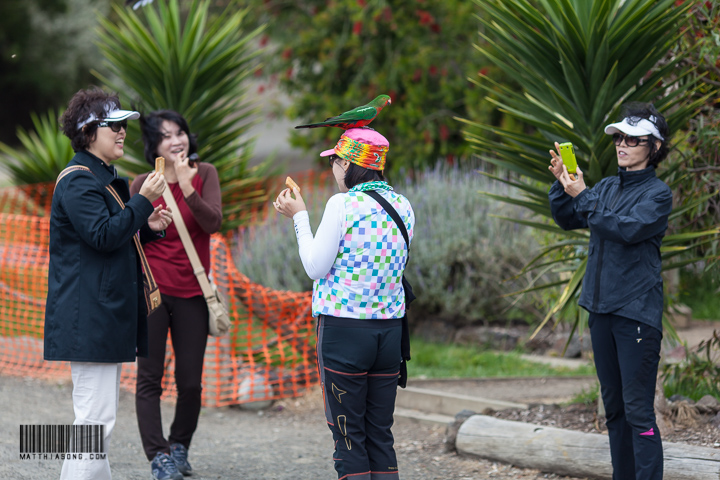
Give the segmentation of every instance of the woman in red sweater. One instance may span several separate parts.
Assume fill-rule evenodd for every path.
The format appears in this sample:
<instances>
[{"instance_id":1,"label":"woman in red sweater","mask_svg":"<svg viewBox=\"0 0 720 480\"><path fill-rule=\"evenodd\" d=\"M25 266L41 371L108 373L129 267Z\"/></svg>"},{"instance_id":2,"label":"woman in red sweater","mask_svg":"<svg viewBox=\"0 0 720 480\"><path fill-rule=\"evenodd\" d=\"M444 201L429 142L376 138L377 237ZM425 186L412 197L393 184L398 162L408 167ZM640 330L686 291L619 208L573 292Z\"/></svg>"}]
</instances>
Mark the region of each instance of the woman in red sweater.
<instances>
[{"instance_id":1,"label":"woman in red sweater","mask_svg":"<svg viewBox=\"0 0 720 480\"><path fill-rule=\"evenodd\" d=\"M136 405L139 428L144 450L151 463L153 478L178 480L192 473L188 458L188 449L197 424L201 406L201 384L204 354L208 336L208 311L207 306L176 227L171 223L164 237L146 247L145 252L162 295L162 305L148 318L149 336L149 356L138 362ZM165 157L165 178L178 206L201 261L206 271L210 272L210 236L219 230L222 222L221 191L217 172L213 164L189 162L188 157L197 151L196 139L190 132L186 120L176 112L168 110L158 110L140 118L146 161L154 167L156 156ZM160 406L168 330L170 331L175 357L175 377L178 393L174 419L167 439L163 436ZM148 174L142 174L134 180L131 187L131 194L137 194ZM161 198L154 202L154 206L165 205Z\"/></svg>"}]
</instances>

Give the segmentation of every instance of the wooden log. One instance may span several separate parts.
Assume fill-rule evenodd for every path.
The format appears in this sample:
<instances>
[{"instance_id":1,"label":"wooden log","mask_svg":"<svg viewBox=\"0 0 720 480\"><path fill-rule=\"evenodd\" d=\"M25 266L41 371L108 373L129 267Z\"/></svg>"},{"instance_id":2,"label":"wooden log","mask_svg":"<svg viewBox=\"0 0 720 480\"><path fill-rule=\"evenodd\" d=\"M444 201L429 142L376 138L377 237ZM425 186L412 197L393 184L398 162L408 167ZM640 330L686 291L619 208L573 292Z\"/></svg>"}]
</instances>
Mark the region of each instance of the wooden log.
<instances>
[{"instance_id":1,"label":"wooden log","mask_svg":"<svg viewBox=\"0 0 720 480\"><path fill-rule=\"evenodd\" d=\"M457 435L456 446L458 452L526 468L538 469L545 472L578 477L612 479L612 471L608 439L606 435L585 433L574 431L499 419L483 415L474 415L463 423ZM664 480L720 480L720 450L676 443L664 443Z\"/></svg>"}]
</instances>

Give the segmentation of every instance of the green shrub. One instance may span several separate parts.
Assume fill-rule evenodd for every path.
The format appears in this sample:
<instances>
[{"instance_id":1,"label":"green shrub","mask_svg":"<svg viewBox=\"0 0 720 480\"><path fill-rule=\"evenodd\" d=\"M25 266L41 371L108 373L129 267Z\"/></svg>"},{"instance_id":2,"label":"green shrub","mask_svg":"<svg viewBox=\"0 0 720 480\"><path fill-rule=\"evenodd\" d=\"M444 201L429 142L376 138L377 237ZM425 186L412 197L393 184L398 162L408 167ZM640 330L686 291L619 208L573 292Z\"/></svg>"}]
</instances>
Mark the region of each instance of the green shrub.
<instances>
[{"instance_id":1,"label":"green shrub","mask_svg":"<svg viewBox=\"0 0 720 480\"><path fill-rule=\"evenodd\" d=\"M531 295L515 298L504 298L504 294L527 287L525 277L513 278L536 250L536 242L528 228L498 219L492 215L515 216L527 215L525 210L487 198L479 198L478 190L487 190L497 195L510 196L515 195L511 188L488 179L477 172L448 168L437 168L424 172L416 182L403 181L392 183L395 189L410 200L415 211L416 221L410 261L406 273L419 298L413 305L413 319L434 318L461 325L482 320L499 320L532 314L537 298ZM312 282L306 276L299 258L292 221L273 213L266 224L240 231L237 261L239 269L254 281L273 288L302 291L311 289ZM336 190L315 191L306 201L314 231L319 223L326 201ZM511 302L516 302L511 311Z\"/></svg>"},{"instance_id":2,"label":"green shrub","mask_svg":"<svg viewBox=\"0 0 720 480\"><path fill-rule=\"evenodd\" d=\"M702 341L695 350L687 349L685 360L674 364L666 364L663 368L663 382L665 396L669 398L673 395L678 394L688 397L695 401L708 394L720 400L720 367L717 363L720 353L720 336L716 330L710 339Z\"/></svg>"}]
</instances>

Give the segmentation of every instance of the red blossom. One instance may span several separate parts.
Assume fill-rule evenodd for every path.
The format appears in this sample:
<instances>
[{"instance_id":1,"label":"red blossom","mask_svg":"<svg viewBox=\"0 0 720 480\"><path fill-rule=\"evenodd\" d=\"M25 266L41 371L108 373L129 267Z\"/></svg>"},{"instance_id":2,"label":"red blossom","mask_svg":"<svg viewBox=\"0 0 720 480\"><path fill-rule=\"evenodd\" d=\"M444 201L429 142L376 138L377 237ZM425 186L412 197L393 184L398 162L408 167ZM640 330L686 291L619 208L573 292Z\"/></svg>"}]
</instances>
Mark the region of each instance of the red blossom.
<instances>
[{"instance_id":1,"label":"red blossom","mask_svg":"<svg viewBox=\"0 0 720 480\"><path fill-rule=\"evenodd\" d=\"M441 125L440 126L439 131L440 137L442 141L446 141L449 137L449 130L447 126L443 124Z\"/></svg>"},{"instance_id":2,"label":"red blossom","mask_svg":"<svg viewBox=\"0 0 720 480\"><path fill-rule=\"evenodd\" d=\"M361 21L356 21L353 26L353 32L355 35L359 35L361 34L363 25Z\"/></svg>"},{"instance_id":3,"label":"red blossom","mask_svg":"<svg viewBox=\"0 0 720 480\"><path fill-rule=\"evenodd\" d=\"M260 94L264 93L265 89L265 87L264 85L260 85L257 90L258 94Z\"/></svg>"},{"instance_id":4,"label":"red blossom","mask_svg":"<svg viewBox=\"0 0 720 480\"><path fill-rule=\"evenodd\" d=\"M435 65L431 65L429 68L429 71L430 75L434 75L433 76L437 74L437 70L438 70L436 66Z\"/></svg>"},{"instance_id":5,"label":"red blossom","mask_svg":"<svg viewBox=\"0 0 720 480\"><path fill-rule=\"evenodd\" d=\"M482 69L478 71L478 74L481 76L487 76L488 72L488 68L487 67L483 67Z\"/></svg>"},{"instance_id":6,"label":"red blossom","mask_svg":"<svg viewBox=\"0 0 720 480\"><path fill-rule=\"evenodd\" d=\"M416 10L416 14L418 15L420 25L429 25L433 23L434 23L434 19L432 15L428 11L422 10Z\"/></svg>"},{"instance_id":7,"label":"red blossom","mask_svg":"<svg viewBox=\"0 0 720 480\"><path fill-rule=\"evenodd\" d=\"M446 77L448 75L448 71L447 68L443 67L441 70L441 75L442 77Z\"/></svg>"},{"instance_id":8,"label":"red blossom","mask_svg":"<svg viewBox=\"0 0 720 480\"><path fill-rule=\"evenodd\" d=\"M393 18L392 9L389 7L385 7L383 10L383 17L385 21L389 23L392 22Z\"/></svg>"},{"instance_id":9,"label":"red blossom","mask_svg":"<svg viewBox=\"0 0 720 480\"><path fill-rule=\"evenodd\" d=\"M428 130L424 130L423 134L425 143L428 144L432 142L432 139L429 131Z\"/></svg>"},{"instance_id":10,"label":"red blossom","mask_svg":"<svg viewBox=\"0 0 720 480\"><path fill-rule=\"evenodd\" d=\"M263 72L263 71L262 67L258 67L254 72L254 76L258 77L262 76Z\"/></svg>"},{"instance_id":11,"label":"red blossom","mask_svg":"<svg viewBox=\"0 0 720 480\"><path fill-rule=\"evenodd\" d=\"M260 47L262 47L266 46L269 40L269 39L268 35L263 35L261 38L259 43Z\"/></svg>"},{"instance_id":12,"label":"red blossom","mask_svg":"<svg viewBox=\"0 0 720 480\"><path fill-rule=\"evenodd\" d=\"M418 69L415 70L413 77L413 82L419 82L422 77L422 70L418 68Z\"/></svg>"},{"instance_id":13,"label":"red blossom","mask_svg":"<svg viewBox=\"0 0 720 480\"><path fill-rule=\"evenodd\" d=\"M446 161L448 165L452 166L455 162L455 158L453 154L448 154L446 157Z\"/></svg>"},{"instance_id":14,"label":"red blossom","mask_svg":"<svg viewBox=\"0 0 720 480\"><path fill-rule=\"evenodd\" d=\"M703 38L705 36L703 32L699 31L697 32L696 33L696 37L699 38Z\"/></svg>"},{"instance_id":15,"label":"red blossom","mask_svg":"<svg viewBox=\"0 0 720 480\"><path fill-rule=\"evenodd\" d=\"M676 0L675 2L675 6L682 6L682 5L684 2L684 0Z\"/></svg>"},{"instance_id":16,"label":"red blossom","mask_svg":"<svg viewBox=\"0 0 720 480\"><path fill-rule=\"evenodd\" d=\"M286 79L290 79L292 77L293 71L293 67L289 67L286 71L285 73L285 77Z\"/></svg>"},{"instance_id":17,"label":"red blossom","mask_svg":"<svg viewBox=\"0 0 720 480\"><path fill-rule=\"evenodd\" d=\"M367 3L366 0L357 0L357 4L361 7L365 7Z\"/></svg>"},{"instance_id":18,"label":"red blossom","mask_svg":"<svg viewBox=\"0 0 720 480\"><path fill-rule=\"evenodd\" d=\"M440 25L437 23L435 23L430 26L430 29L432 32L437 34L440 33L441 29Z\"/></svg>"},{"instance_id":19,"label":"red blossom","mask_svg":"<svg viewBox=\"0 0 720 480\"><path fill-rule=\"evenodd\" d=\"M286 60L290 58L292 55L292 49L290 48L286 48L282 53L282 58Z\"/></svg>"},{"instance_id":20,"label":"red blossom","mask_svg":"<svg viewBox=\"0 0 720 480\"><path fill-rule=\"evenodd\" d=\"M711 10L712 6L712 2L710 1L706 1L705 4L706 9Z\"/></svg>"}]
</instances>

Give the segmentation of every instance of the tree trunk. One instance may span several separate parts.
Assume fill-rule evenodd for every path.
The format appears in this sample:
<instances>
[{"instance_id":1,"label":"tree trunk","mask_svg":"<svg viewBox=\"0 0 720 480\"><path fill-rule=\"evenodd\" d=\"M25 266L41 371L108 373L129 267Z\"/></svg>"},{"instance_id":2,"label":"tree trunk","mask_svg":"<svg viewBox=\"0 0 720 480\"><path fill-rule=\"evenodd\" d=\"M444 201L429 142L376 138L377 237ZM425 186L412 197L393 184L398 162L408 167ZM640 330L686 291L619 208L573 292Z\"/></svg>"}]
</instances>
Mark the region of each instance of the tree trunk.
<instances>
[{"instance_id":1,"label":"tree trunk","mask_svg":"<svg viewBox=\"0 0 720 480\"><path fill-rule=\"evenodd\" d=\"M607 435L591 434L499 419L482 415L474 415L464 422L457 435L456 446L459 453L469 454L522 467L569 476L609 479L613 476ZM663 446L664 454L664 480L718 480L720 476L720 451L714 449L666 442Z\"/></svg>"}]
</instances>

